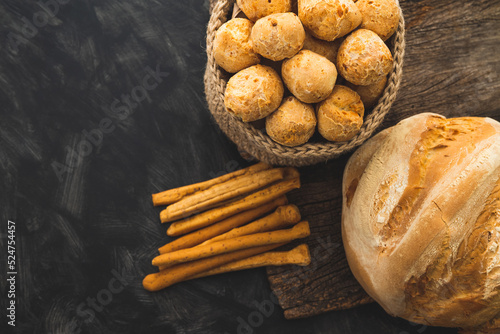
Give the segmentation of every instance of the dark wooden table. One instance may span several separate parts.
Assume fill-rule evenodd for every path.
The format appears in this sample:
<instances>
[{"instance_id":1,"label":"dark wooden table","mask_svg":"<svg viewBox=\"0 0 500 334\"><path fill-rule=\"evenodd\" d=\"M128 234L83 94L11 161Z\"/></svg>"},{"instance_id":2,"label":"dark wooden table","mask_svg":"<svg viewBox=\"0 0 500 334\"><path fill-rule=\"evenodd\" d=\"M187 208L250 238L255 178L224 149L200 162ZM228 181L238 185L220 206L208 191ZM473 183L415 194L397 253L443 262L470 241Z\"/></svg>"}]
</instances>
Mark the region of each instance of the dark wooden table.
<instances>
[{"instance_id":1,"label":"dark wooden table","mask_svg":"<svg viewBox=\"0 0 500 334\"><path fill-rule=\"evenodd\" d=\"M1 333L364 333L453 333L457 331L422 326L389 316L375 303L343 311L331 311L299 320L286 320L270 288L265 268L227 274L185 282L156 293L146 292L141 285L142 278L153 270L150 261L157 248L169 240L158 218L159 210L152 207L150 195L157 191L203 180L248 165L211 119L203 96L204 48L205 29L208 21L208 1L78 0L5 0L0 3L0 103L0 186L0 249L0 283ZM393 111L383 124L388 127L408 115L424 111L438 112L448 116L459 115L491 116L500 121L499 96L499 57L500 1L470 1L464 4L449 0L437 1L401 1L408 25L405 78ZM296 194L295 198L305 215L313 215L313 209L319 207L330 222L338 222L339 197L321 190L326 186L338 189L341 172L347 156L334 161L301 170L307 191L316 196L306 200ZM319 218L313 230L315 234L324 232L324 239L311 239L319 250L315 259L338 259L343 250L334 223L324 230ZM15 223L15 261L13 269L7 267L8 227ZM8 326L7 308L15 300L15 327ZM316 302L314 294L307 296L300 286L293 291L301 294L301 304ZM329 283L327 277L309 287L318 291ZM14 280L15 297L6 297ZM302 279L314 279L312 275L299 273ZM291 303L285 312L295 309Z\"/></svg>"}]
</instances>

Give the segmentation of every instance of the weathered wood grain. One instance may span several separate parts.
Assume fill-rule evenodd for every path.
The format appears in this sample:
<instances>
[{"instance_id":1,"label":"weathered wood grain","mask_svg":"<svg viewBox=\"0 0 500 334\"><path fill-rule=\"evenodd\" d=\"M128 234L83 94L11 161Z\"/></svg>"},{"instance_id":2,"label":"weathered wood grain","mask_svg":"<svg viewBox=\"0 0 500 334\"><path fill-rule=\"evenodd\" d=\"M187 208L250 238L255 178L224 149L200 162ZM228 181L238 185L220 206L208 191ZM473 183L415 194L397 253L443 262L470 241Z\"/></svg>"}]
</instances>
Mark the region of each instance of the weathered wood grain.
<instances>
[{"instance_id":1,"label":"weathered wood grain","mask_svg":"<svg viewBox=\"0 0 500 334\"><path fill-rule=\"evenodd\" d=\"M282 267L268 267L267 272L271 287L278 298L283 309L285 317L289 319L305 317L326 311L344 309L367 303L372 301L353 277L349 269L342 245L340 230L342 198L341 193L342 172L347 160L347 156L322 166L301 168L301 175L302 187L288 194L289 202L296 204L300 209L303 219L308 220L311 227L311 235L307 240L311 253L311 265L307 267L290 266Z\"/></svg>"},{"instance_id":2,"label":"weathered wood grain","mask_svg":"<svg viewBox=\"0 0 500 334\"><path fill-rule=\"evenodd\" d=\"M452 0L434 1L426 0L400 1L406 20L406 51L403 82L390 114L385 119L382 128L388 127L411 115L423 112L435 112L449 117L466 116L488 116L500 121L500 10L500 1L477 0L458 3ZM271 286L284 310L285 317L289 319L306 317L332 310L345 309L372 301L356 281L350 272L341 243L340 227L341 219L341 184L342 172L348 156L326 164L301 169L303 187L289 196L291 202L298 205L305 219L309 220L313 231L307 241L312 251L312 264L308 270L294 267L268 267L267 272Z\"/></svg>"}]
</instances>

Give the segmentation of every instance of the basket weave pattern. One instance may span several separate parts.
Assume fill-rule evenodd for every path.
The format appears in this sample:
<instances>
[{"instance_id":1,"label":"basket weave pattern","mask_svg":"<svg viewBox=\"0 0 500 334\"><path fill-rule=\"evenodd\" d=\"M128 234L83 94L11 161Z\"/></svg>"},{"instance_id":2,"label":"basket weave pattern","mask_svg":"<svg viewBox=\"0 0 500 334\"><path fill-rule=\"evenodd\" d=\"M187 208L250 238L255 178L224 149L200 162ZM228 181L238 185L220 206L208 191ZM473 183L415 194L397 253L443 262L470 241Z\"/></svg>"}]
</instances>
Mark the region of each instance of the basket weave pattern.
<instances>
[{"instance_id":1,"label":"basket weave pattern","mask_svg":"<svg viewBox=\"0 0 500 334\"><path fill-rule=\"evenodd\" d=\"M248 153L261 161L275 165L302 166L311 165L332 159L355 148L371 137L390 109L394 101L401 82L405 47L404 32L405 34L404 19L402 14L397 30L393 37L393 45L391 49L394 60L393 67L388 77L387 85L378 103L366 117L359 133L348 142L328 142L308 143L295 147L287 147L273 141L269 136L250 125L241 121L231 113L227 111L224 105L224 95L227 82L226 76L221 68L216 64L213 54L213 44L217 29L227 20L229 11L233 8L235 0L211 0L211 14L207 29L207 65L204 78L205 93L209 109L218 125L227 136L237 145L239 149Z\"/></svg>"}]
</instances>

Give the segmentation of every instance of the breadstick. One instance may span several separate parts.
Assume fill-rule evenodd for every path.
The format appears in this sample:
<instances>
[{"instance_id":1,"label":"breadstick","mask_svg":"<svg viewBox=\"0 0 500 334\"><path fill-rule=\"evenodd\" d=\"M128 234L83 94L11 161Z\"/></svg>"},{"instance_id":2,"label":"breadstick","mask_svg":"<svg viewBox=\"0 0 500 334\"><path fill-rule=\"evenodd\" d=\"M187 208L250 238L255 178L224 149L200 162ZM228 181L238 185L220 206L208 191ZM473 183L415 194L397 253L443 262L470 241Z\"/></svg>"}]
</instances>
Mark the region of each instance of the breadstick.
<instances>
[{"instance_id":1,"label":"breadstick","mask_svg":"<svg viewBox=\"0 0 500 334\"><path fill-rule=\"evenodd\" d=\"M197 192L182 199L166 208L163 214L163 222L170 222L192 215L193 213L202 211L208 208L234 198L254 191L284 178L284 168L275 168L273 169L265 170L246 175L239 176L230 180L213 186L205 190Z\"/></svg>"},{"instance_id":2,"label":"breadstick","mask_svg":"<svg viewBox=\"0 0 500 334\"><path fill-rule=\"evenodd\" d=\"M280 229L296 223L300 221L300 214L298 209L294 204L289 206L281 206L273 213L263 218L253 222L240 228L235 228L227 233L219 235L200 244L203 245L214 242L246 235ZM159 266L159 270L165 269L167 266ZM215 225L213 225L204 229L208 229ZM216 225L221 222L214 224ZM233 218L231 217L227 219Z\"/></svg>"},{"instance_id":3,"label":"breadstick","mask_svg":"<svg viewBox=\"0 0 500 334\"><path fill-rule=\"evenodd\" d=\"M156 206L162 205L166 205L177 202L185 196L192 194L198 191L207 189L214 185L221 183L241 175L246 175L271 168L271 166L265 163L260 162L256 164L243 169L238 170L231 173L226 174L216 178L194 184L188 185L181 187L165 191L152 195L153 205Z\"/></svg>"},{"instance_id":4,"label":"breadstick","mask_svg":"<svg viewBox=\"0 0 500 334\"><path fill-rule=\"evenodd\" d=\"M143 287L149 291L157 291L174 284L185 280L190 277L211 269L218 267L227 263L236 261L242 259L271 250L284 244L273 244L265 246L250 248L199 260L185 263L172 267L166 269L159 272L147 275L143 281Z\"/></svg>"},{"instance_id":5,"label":"breadstick","mask_svg":"<svg viewBox=\"0 0 500 334\"><path fill-rule=\"evenodd\" d=\"M202 245L209 244L214 242L246 235L280 229L299 222L301 218L299 210L296 205L290 204L292 205L281 206L277 208L275 212L258 220L243 226L239 228L235 228L226 233L219 235L204 242Z\"/></svg>"},{"instance_id":6,"label":"breadstick","mask_svg":"<svg viewBox=\"0 0 500 334\"><path fill-rule=\"evenodd\" d=\"M172 223L166 233L170 236L178 236L205 227L235 214L247 210L255 208L283 195L293 189L300 187L300 178L293 178L293 179L281 181L264 189L251 194L239 200L227 204L220 207L209 210L184 220ZM162 223L165 219L165 218L162 211L160 215Z\"/></svg>"},{"instance_id":7,"label":"breadstick","mask_svg":"<svg viewBox=\"0 0 500 334\"><path fill-rule=\"evenodd\" d=\"M215 236L219 235L239 226L247 223L257 218L281 205L287 204L287 199L285 195L283 195L270 202L256 208L235 215L207 227L183 236L159 248L160 255L161 254L195 246Z\"/></svg>"},{"instance_id":8,"label":"breadstick","mask_svg":"<svg viewBox=\"0 0 500 334\"><path fill-rule=\"evenodd\" d=\"M296 168L292 167L284 167L285 174L285 178L283 179L287 180L297 178L301 177L299 172Z\"/></svg>"},{"instance_id":9,"label":"breadstick","mask_svg":"<svg viewBox=\"0 0 500 334\"><path fill-rule=\"evenodd\" d=\"M278 252L267 252L247 258L225 264L211 270L205 271L199 274L198 274L188 278L192 279L230 272L249 269L266 266L279 266L293 264L301 266L306 266L310 264L311 260L309 249L306 244L302 244L288 251Z\"/></svg>"},{"instance_id":10,"label":"breadstick","mask_svg":"<svg viewBox=\"0 0 500 334\"><path fill-rule=\"evenodd\" d=\"M171 266L179 263L186 262L244 249L278 243L285 243L300 238L307 237L310 233L308 221L303 221L289 229L259 233L234 238L215 242L207 245L202 245L159 255L152 260L152 264L156 266Z\"/></svg>"}]
</instances>

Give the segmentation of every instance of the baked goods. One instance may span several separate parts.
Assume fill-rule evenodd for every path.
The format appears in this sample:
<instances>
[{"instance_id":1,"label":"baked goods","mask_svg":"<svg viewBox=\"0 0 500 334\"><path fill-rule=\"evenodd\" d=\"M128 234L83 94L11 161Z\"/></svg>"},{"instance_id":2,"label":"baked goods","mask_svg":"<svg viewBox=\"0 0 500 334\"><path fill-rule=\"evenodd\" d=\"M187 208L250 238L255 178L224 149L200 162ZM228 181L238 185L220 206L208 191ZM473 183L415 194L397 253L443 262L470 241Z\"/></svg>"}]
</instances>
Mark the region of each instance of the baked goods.
<instances>
[{"instance_id":1,"label":"baked goods","mask_svg":"<svg viewBox=\"0 0 500 334\"><path fill-rule=\"evenodd\" d=\"M249 269L266 266L274 266L291 265L293 264L301 266L306 266L310 264L311 258L307 244L302 244L289 251L275 252L268 252L257 255L241 260L232 262L194 276L189 279L202 277L239 270Z\"/></svg>"},{"instance_id":2,"label":"baked goods","mask_svg":"<svg viewBox=\"0 0 500 334\"><path fill-rule=\"evenodd\" d=\"M177 220L181 218L189 216L194 213L202 211L213 206L214 204L234 199L250 192L261 188L284 178L285 172L285 168L276 168L256 172L249 175L244 175L227 181L221 184L215 185L205 190L199 191L168 206L162 214L164 223Z\"/></svg>"},{"instance_id":3,"label":"baked goods","mask_svg":"<svg viewBox=\"0 0 500 334\"><path fill-rule=\"evenodd\" d=\"M220 221L243 211L256 208L283 195L291 190L301 187L298 178L292 178L284 180L242 198L198 214L191 217L173 222L167 230L168 236L178 236L211 225L216 222ZM165 209L160 214L160 218L162 222L167 222L166 213Z\"/></svg>"},{"instance_id":4,"label":"baked goods","mask_svg":"<svg viewBox=\"0 0 500 334\"><path fill-rule=\"evenodd\" d=\"M175 221L166 232L171 236L184 235L158 249L160 254L151 261L153 265L158 266L159 272L147 275L143 281L144 288L150 291L156 291L185 280L232 271L271 265L295 264L304 266L309 264L311 260L307 245L303 244L289 251L281 252L267 252L297 239L307 237L310 233L308 221L302 221L299 209L294 205L287 205L286 193L292 189L300 187L299 172L293 168L274 168L264 163L258 163L252 166L206 181L166 191L153 195L153 205L170 204L160 215L162 222L183 218L174 213L182 209L188 218ZM274 174L282 176L264 182L260 180ZM248 187L252 182L261 184L255 187ZM273 213L266 213L275 209Z\"/></svg>"},{"instance_id":5,"label":"baked goods","mask_svg":"<svg viewBox=\"0 0 500 334\"><path fill-rule=\"evenodd\" d=\"M340 74L348 81L356 85L370 85L380 80L390 72L393 62L393 58L389 49L379 36L371 30L363 29L358 29L348 36L341 45L337 57L337 68Z\"/></svg>"},{"instance_id":6,"label":"baked goods","mask_svg":"<svg viewBox=\"0 0 500 334\"><path fill-rule=\"evenodd\" d=\"M266 170L270 168L270 165L263 163L257 163L255 165L226 174L220 176L206 181L181 187L168 190L158 193L152 195L152 201L154 206L167 205L177 202L186 197L193 194L207 189L238 177L251 175L260 171Z\"/></svg>"},{"instance_id":7,"label":"baked goods","mask_svg":"<svg viewBox=\"0 0 500 334\"><path fill-rule=\"evenodd\" d=\"M262 57L261 60L261 65L268 66L272 68L272 69L276 71L276 73L281 74L282 61L273 61L269 59Z\"/></svg>"},{"instance_id":8,"label":"baked goods","mask_svg":"<svg viewBox=\"0 0 500 334\"><path fill-rule=\"evenodd\" d=\"M265 57L274 61L277 61L292 57L302 48L305 37L305 32L304 27L296 14L290 12L284 13L271 14L256 21L252 29L251 36L254 51Z\"/></svg>"},{"instance_id":9,"label":"baked goods","mask_svg":"<svg viewBox=\"0 0 500 334\"><path fill-rule=\"evenodd\" d=\"M283 98L284 88L280 77L272 68L261 65L255 65L240 71L230 78L227 84L225 94L224 103L228 111L233 113L244 122L251 122L265 117L278 108Z\"/></svg>"},{"instance_id":10,"label":"baked goods","mask_svg":"<svg viewBox=\"0 0 500 334\"><path fill-rule=\"evenodd\" d=\"M144 288L149 291L158 291L177 283L191 279L204 273L222 266L272 250L284 244L271 244L265 246L249 248L233 252L187 262L168 268L163 269L158 272L149 274L144 278L142 283Z\"/></svg>"},{"instance_id":11,"label":"baked goods","mask_svg":"<svg viewBox=\"0 0 500 334\"><path fill-rule=\"evenodd\" d=\"M223 24L217 31L214 43L214 58L218 65L228 72L233 73L237 72L245 68L259 63L260 59L260 55L253 50L250 39L250 35L253 25L252 21L242 18L235 18Z\"/></svg>"},{"instance_id":12,"label":"baked goods","mask_svg":"<svg viewBox=\"0 0 500 334\"><path fill-rule=\"evenodd\" d=\"M265 204L254 209L247 210L241 213L235 215L194 232L182 236L158 249L160 254L195 246L204 242L212 238L216 237L242 225L246 224L258 218L268 212L280 206L286 205L288 202L286 196L283 195Z\"/></svg>"},{"instance_id":13,"label":"baked goods","mask_svg":"<svg viewBox=\"0 0 500 334\"><path fill-rule=\"evenodd\" d=\"M372 84L365 86L360 86L354 85L348 82L345 84L350 88L356 92L360 96L366 110L367 109L371 108L376 105L384 90L386 86L387 82L387 77L385 76L380 80Z\"/></svg>"},{"instance_id":14,"label":"baked goods","mask_svg":"<svg viewBox=\"0 0 500 334\"><path fill-rule=\"evenodd\" d=\"M355 3L351 0L298 0L298 15L304 26L316 37L328 41L332 41L337 38L345 35L355 29L361 23L362 19L361 15Z\"/></svg>"},{"instance_id":15,"label":"baked goods","mask_svg":"<svg viewBox=\"0 0 500 334\"><path fill-rule=\"evenodd\" d=\"M271 14L280 13L290 12L292 9L292 0L236 0L238 6L248 18L254 22L261 18Z\"/></svg>"},{"instance_id":16,"label":"baked goods","mask_svg":"<svg viewBox=\"0 0 500 334\"><path fill-rule=\"evenodd\" d=\"M231 229L232 230L207 240L200 245L210 244L219 241L256 233L271 231L294 225L300 222L301 216L298 207L292 204L279 206L273 213L252 222L241 227Z\"/></svg>"},{"instance_id":17,"label":"baked goods","mask_svg":"<svg viewBox=\"0 0 500 334\"><path fill-rule=\"evenodd\" d=\"M309 50L301 50L298 54L289 59L283 61L282 68L282 77L285 84L292 94L301 101L307 103L316 103L321 101L328 97L332 91L337 78L337 71L334 64L324 57Z\"/></svg>"},{"instance_id":18,"label":"baked goods","mask_svg":"<svg viewBox=\"0 0 500 334\"><path fill-rule=\"evenodd\" d=\"M394 34L397 29L400 17L398 5L396 0L358 0L356 4L362 16L362 22L360 28L372 30L376 33L385 41Z\"/></svg>"},{"instance_id":19,"label":"baked goods","mask_svg":"<svg viewBox=\"0 0 500 334\"><path fill-rule=\"evenodd\" d=\"M343 39L341 38L336 39L332 42L326 41L316 38L306 31L306 37L304 41L303 50L309 50L314 52L326 58L330 61L335 64L336 63L337 53Z\"/></svg>"},{"instance_id":20,"label":"baked goods","mask_svg":"<svg viewBox=\"0 0 500 334\"><path fill-rule=\"evenodd\" d=\"M318 131L324 138L330 141L347 141L356 135L359 131L363 123L364 107L359 95L348 87L340 85L336 85L331 94L328 98L317 105L317 109Z\"/></svg>"},{"instance_id":21,"label":"baked goods","mask_svg":"<svg viewBox=\"0 0 500 334\"><path fill-rule=\"evenodd\" d=\"M240 6L250 18L259 17L251 29L250 40L232 45L243 44L253 50L242 50L241 62L249 54L260 55L260 65L254 65L243 69L230 78L226 88L224 105L228 111L250 125L250 131L257 129L262 134L267 121L267 135L276 142L284 146L293 147L305 144L313 135L314 129L310 126L299 130L295 121L286 121L293 113L280 111L275 117L271 117L281 103L285 93L299 100L293 103L282 103L286 107L295 106L302 110L311 108L298 103L317 104L329 97L335 85L345 85L360 93L362 102L367 104L361 109L372 108L384 91L388 74L394 65L390 50L376 33L367 29L357 29L362 17L355 0L302 0L295 2L298 14L289 11L294 9L285 1L271 1L267 2L241 0L234 8L233 16L241 12ZM322 115L324 121L317 129L322 129L324 137L331 141L347 141L358 133L363 123L363 117L355 113L327 111L326 103ZM389 0L385 2L370 2L365 4L367 22L380 25L378 33L389 34L388 29L393 27L388 18L393 18L392 12L379 14L375 8L390 9ZM341 87L338 91L356 98L352 93ZM240 62L237 52L232 52L233 62ZM313 117L309 117L307 121L314 125ZM247 19L245 28L253 23ZM399 8L396 1L396 11L399 16ZM335 121L328 117L335 114ZM248 28L244 34L248 38ZM319 109L319 105L311 107Z\"/></svg>"},{"instance_id":22,"label":"baked goods","mask_svg":"<svg viewBox=\"0 0 500 334\"><path fill-rule=\"evenodd\" d=\"M500 333L500 247L500 122L487 118L447 118L434 114L426 113L410 117L376 135L355 152L346 165L343 182L343 194L342 231L345 250L352 271L365 290L390 314L427 325L463 328L467 330L488 333Z\"/></svg>"},{"instance_id":23,"label":"baked goods","mask_svg":"<svg viewBox=\"0 0 500 334\"><path fill-rule=\"evenodd\" d=\"M273 140L283 145L291 147L300 145L306 143L314 133L316 125L316 118L314 109L311 105L301 102L293 96L286 97L281 106L274 112L270 115L266 117L266 132Z\"/></svg>"}]
</instances>

